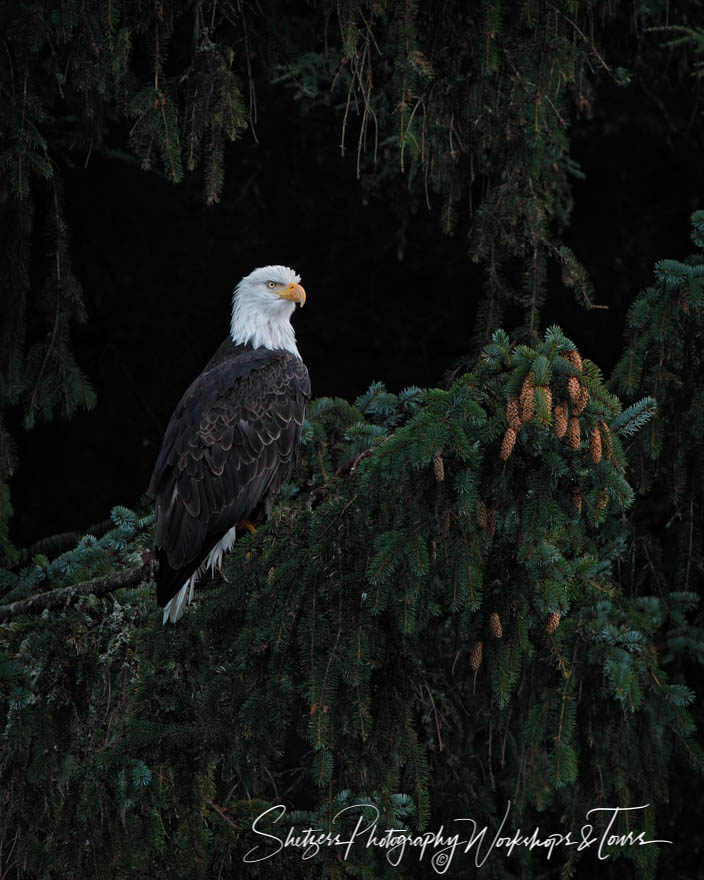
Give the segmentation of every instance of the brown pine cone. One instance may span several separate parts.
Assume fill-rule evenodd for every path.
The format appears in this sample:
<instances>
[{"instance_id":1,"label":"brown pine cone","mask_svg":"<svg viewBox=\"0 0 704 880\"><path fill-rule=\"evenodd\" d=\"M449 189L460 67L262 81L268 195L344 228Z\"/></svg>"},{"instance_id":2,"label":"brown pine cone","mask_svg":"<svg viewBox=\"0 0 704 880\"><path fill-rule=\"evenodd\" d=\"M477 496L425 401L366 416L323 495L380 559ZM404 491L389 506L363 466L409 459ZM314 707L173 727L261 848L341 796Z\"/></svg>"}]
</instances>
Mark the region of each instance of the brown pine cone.
<instances>
[{"instance_id":1,"label":"brown pine cone","mask_svg":"<svg viewBox=\"0 0 704 880\"><path fill-rule=\"evenodd\" d=\"M433 461L433 469L436 481L440 482L444 481L445 478L444 461L441 453L438 453L435 457Z\"/></svg>"},{"instance_id":2,"label":"brown pine cone","mask_svg":"<svg viewBox=\"0 0 704 880\"><path fill-rule=\"evenodd\" d=\"M577 405L581 391L581 385L578 378L575 376L570 376L568 380L568 393L573 405Z\"/></svg>"},{"instance_id":3,"label":"brown pine cone","mask_svg":"<svg viewBox=\"0 0 704 880\"><path fill-rule=\"evenodd\" d=\"M535 413L535 405L533 396L532 395L526 398L526 404L521 407L521 414L522 424L524 424L531 421Z\"/></svg>"},{"instance_id":4,"label":"brown pine cone","mask_svg":"<svg viewBox=\"0 0 704 880\"><path fill-rule=\"evenodd\" d=\"M589 393L586 387L582 386L580 390L579 396L575 404L574 403L573 411L575 415L579 415L585 408L588 402L589 398Z\"/></svg>"},{"instance_id":5,"label":"brown pine cone","mask_svg":"<svg viewBox=\"0 0 704 880\"><path fill-rule=\"evenodd\" d=\"M569 419L567 403L564 400L556 405L554 412L554 427L556 436L561 439L567 431Z\"/></svg>"},{"instance_id":6,"label":"brown pine cone","mask_svg":"<svg viewBox=\"0 0 704 880\"><path fill-rule=\"evenodd\" d=\"M532 374L528 373L522 385L520 396L520 410L521 422L524 424L532 419L535 411L534 392L535 386Z\"/></svg>"},{"instance_id":7,"label":"brown pine cone","mask_svg":"<svg viewBox=\"0 0 704 880\"><path fill-rule=\"evenodd\" d=\"M580 424L578 419L574 416L569 419L567 431L567 437L568 443L572 451L578 451L580 444Z\"/></svg>"},{"instance_id":8,"label":"brown pine cone","mask_svg":"<svg viewBox=\"0 0 704 880\"><path fill-rule=\"evenodd\" d=\"M503 634L502 624L498 612L493 611L489 618L489 631L492 637L496 639L501 639Z\"/></svg>"},{"instance_id":9,"label":"brown pine cone","mask_svg":"<svg viewBox=\"0 0 704 880\"><path fill-rule=\"evenodd\" d=\"M600 431L598 427L594 427L591 432L590 443L590 452L592 461L596 464L599 463L602 457L602 441Z\"/></svg>"},{"instance_id":10,"label":"brown pine cone","mask_svg":"<svg viewBox=\"0 0 704 880\"><path fill-rule=\"evenodd\" d=\"M483 642L480 640L475 642L472 648L470 658L470 667L476 672L482 664L483 656Z\"/></svg>"},{"instance_id":11,"label":"brown pine cone","mask_svg":"<svg viewBox=\"0 0 704 880\"><path fill-rule=\"evenodd\" d=\"M613 456L613 447L611 439L611 432L606 422L602 421L600 425L603 443L604 448L609 459Z\"/></svg>"},{"instance_id":12,"label":"brown pine cone","mask_svg":"<svg viewBox=\"0 0 704 880\"><path fill-rule=\"evenodd\" d=\"M512 427L508 427L504 435L500 451L500 458L505 462L512 453L516 440L516 432Z\"/></svg>"},{"instance_id":13,"label":"brown pine cone","mask_svg":"<svg viewBox=\"0 0 704 880\"><path fill-rule=\"evenodd\" d=\"M582 359L578 351L575 349L563 353L563 357L570 362L581 372L583 368L583 364Z\"/></svg>"},{"instance_id":14,"label":"brown pine cone","mask_svg":"<svg viewBox=\"0 0 704 880\"><path fill-rule=\"evenodd\" d=\"M552 635L556 630L560 623L560 614L556 611L552 611L548 616L546 624L545 630L548 635Z\"/></svg>"},{"instance_id":15,"label":"brown pine cone","mask_svg":"<svg viewBox=\"0 0 704 880\"><path fill-rule=\"evenodd\" d=\"M519 400L512 396L508 401L506 409L506 415L508 424L510 428L517 432L519 431L522 425L520 414Z\"/></svg>"}]
</instances>

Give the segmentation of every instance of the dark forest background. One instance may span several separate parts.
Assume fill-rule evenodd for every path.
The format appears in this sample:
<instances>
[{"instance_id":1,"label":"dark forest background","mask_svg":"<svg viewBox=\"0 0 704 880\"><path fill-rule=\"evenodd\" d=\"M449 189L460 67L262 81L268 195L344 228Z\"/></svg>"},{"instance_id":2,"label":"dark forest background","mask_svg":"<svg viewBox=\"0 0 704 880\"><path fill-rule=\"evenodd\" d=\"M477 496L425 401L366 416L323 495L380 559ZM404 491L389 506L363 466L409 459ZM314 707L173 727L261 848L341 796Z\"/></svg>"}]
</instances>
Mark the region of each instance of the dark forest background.
<instances>
[{"instance_id":1,"label":"dark forest background","mask_svg":"<svg viewBox=\"0 0 704 880\"><path fill-rule=\"evenodd\" d=\"M203 168L188 172L177 185L158 164L147 174L127 145L131 123L114 110L103 111L99 141L62 143L53 159L63 179L63 207L73 271L82 289L87 320L71 327L70 338L77 363L97 393L96 409L22 428L22 407L9 409L9 431L19 447L18 465L10 483L13 498L12 541L20 547L53 532L84 529L117 502L135 503L145 489L171 409L227 330L232 288L253 266L275 262L293 265L301 274L310 299L294 322L316 394L352 398L380 378L396 391L409 384L435 385L477 346L476 319L487 267L471 259L471 233L481 201L480 186L464 187L457 201L452 228L443 228L444 193L420 194L401 168L397 148L388 143L374 161L369 144L357 175L358 107L346 131L347 150L340 153L344 105L340 96L329 91L307 101L282 72L323 47L340 26L324 4L284 3L243 8L250 29L246 60L242 34L235 34L236 68L244 87L251 72L256 113L224 152L224 186L217 204L205 205ZM544 322L557 322L608 373L621 354L626 311L640 289L651 281L653 262L664 256L685 256L690 215L700 204L704 172L696 30L683 43L680 31L661 28L696 24L699 3L619 3L584 7L603 66L588 52L585 80L567 99L571 206L562 237L593 282L595 301L609 309L586 309L566 288L553 264L545 277ZM50 249L40 215L45 206L40 193L31 244L31 282L41 285ZM434 14L452 16L460 7L419 4L417 28L433 29ZM28 343L44 337L47 320L38 308L28 311ZM53 123L64 139L81 99L66 95L63 118ZM458 17L458 27L481 29L486 4L467 4L476 14L472 21ZM185 41L189 30L185 15L175 20L175 40ZM520 306L508 303L507 326L520 324ZM622 85L615 81L613 69L626 68ZM5 21L22 6L6 5ZM381 70L375 88L386 89Z\"/></svg>"},{"instance_id":2,"label":"dark forest background","mask_svg":"<svg viewBox=\"0 0 704 880\"><path fill-rule=\"evenodd\" d=\"M492 864L492 877L701 877L701 665L704 660L704 617L698 605L704 572L704 135L702 97L704 36L702 0L118 0L16 0L0 5L0 872L17 877L239 877L256 814L284 801L300 823L329 823L342 804L376 802L386 822L433 829L461 815L495 827L510 800L522 828L577 829L595 804L650 804L638 828L674 847L629 847L607 863L571 852L551 863L527 853ZM267 523L237 541L220 575L200 581L194 605L176 626L163 626L153 598L153 503L144 493L173 407L228 331L233 288L254 266L284 263L299 271L309 299L293 320L313 387L295 478ZM311 867L322 876L421 877L425 864L392 872L381 855L367 853L344 865L332 855ZM277 868L281 877L313 877L291 853Z\"/></svg>"}]
</instances>

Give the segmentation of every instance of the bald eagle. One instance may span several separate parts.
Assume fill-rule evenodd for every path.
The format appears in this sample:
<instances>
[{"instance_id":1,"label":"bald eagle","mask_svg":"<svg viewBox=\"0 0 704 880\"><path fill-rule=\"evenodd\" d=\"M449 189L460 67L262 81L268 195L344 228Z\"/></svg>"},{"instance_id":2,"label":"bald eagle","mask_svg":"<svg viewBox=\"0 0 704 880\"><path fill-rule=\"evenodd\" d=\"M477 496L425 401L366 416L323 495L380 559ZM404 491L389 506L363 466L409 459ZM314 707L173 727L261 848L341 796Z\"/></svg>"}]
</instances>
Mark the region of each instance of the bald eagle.
<instances>
[{"instance_id":1,"label":"bald eagle","mask_svg":"<svg viewBox=\"0 0 704 880\"><path fill-rule=\"evenodd\" d=\"M297 303L302 306L307 298L297 273L285 266L269 266L256 269L240 281L234 292L230 334L184 394L169 422L149 486L156 500L157 602L164 610L162 623L178 621L192 597L195 583L203 569L221 567L223 554L230 550L236 540L238 524L249 527L260 523L268 516L282 484L292 475L310 390L309 374L299 354L290 320Z\"/></svg>"}]
</instances>

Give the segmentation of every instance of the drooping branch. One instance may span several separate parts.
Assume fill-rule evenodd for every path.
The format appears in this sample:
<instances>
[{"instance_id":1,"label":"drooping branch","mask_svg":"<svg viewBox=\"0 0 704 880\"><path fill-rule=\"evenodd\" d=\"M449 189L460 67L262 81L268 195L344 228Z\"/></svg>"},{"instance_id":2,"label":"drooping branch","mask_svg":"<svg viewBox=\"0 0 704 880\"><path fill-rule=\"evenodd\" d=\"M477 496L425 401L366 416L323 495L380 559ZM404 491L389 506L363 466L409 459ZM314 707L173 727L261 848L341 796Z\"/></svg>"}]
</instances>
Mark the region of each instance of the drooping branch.
<instances>
[{"instance_id":1,"label":"drooping branch","mask_svg":"<svg viewBox=\"0 0 704 880\"><path fill-rule=\"evenodd\" d=\"M7 622L21 615L34 615L42 613L46 609L52 610L69 607L89 595L103 596L122 588L134 587L145 581L153 580L157 566L156 561L150 559L137 568L125 569L73 585L44 592L0 607L0 623Z\"/></svg>"}]
</instances>

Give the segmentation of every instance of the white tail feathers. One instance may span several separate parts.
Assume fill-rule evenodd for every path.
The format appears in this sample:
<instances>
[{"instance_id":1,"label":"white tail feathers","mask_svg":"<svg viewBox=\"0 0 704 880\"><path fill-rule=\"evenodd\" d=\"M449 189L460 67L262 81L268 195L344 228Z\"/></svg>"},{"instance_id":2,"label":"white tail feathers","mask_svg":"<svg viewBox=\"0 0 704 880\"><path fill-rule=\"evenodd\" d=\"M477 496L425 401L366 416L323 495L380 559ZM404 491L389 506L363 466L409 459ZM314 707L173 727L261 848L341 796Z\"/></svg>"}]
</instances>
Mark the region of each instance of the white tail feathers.
<instances>
[{"instance_id":1,"label":"white tail feathers","mask_svg":"<svg viewBox=\"0 0 704 880\"><path fill-rule=\"evenodd\" d=\"M195 582L197 578L198 573L194 573L186 582L180 590L169 601L164 607L162 624L165 625L168 619L172 623L176 623L183 615L188 605L192 601Z\"/></svg>"},{"instance_id":2,"label":"white tail feathers","mask_svg":"<svg viewBox=\"0 0 704 880\"><path fill-rule=\"evenodd\" d=\"M222 556L231 549L236 539L236 527L232 527L213 548L209 554L199 567L184 584L180 590L174 595L164 607L162 624L165 625L169 621L174 624L182 617L193 598L195 585L202 571L210 568L212 574L216 568L222 569Z\"/></svg>"}]
</instances>

